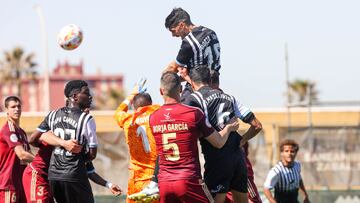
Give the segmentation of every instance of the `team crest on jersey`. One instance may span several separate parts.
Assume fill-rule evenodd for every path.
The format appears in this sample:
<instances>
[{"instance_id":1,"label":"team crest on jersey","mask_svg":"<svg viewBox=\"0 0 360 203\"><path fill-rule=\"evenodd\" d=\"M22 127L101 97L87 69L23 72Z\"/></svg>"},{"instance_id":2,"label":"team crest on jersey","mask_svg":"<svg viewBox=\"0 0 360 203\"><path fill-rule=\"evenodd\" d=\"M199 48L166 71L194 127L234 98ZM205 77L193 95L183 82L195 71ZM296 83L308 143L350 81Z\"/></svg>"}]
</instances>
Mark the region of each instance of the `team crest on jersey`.
<instances>
[{"instance_id":1,"label":"team crest on jersey","mask_svg":"<svg viewBox=\"0 0 360 203\"><path fill-rule=\"evenodd\" d=\"M166 120L170 120L171 118L170 113L166 113L168 114L164 114L164 116Z\"/></svg>"},{"instance_id":2,"label":"team crest on jersey","mask_svg":"<svg viewBox=\"0 0 360 203\"><path fill-rule=\"evenodd\" d=\"M16 134L11 134L10 136L10 140L15 143L16 142L18 141L18 136L17 138Z\"/></svg>"}]
</instances>

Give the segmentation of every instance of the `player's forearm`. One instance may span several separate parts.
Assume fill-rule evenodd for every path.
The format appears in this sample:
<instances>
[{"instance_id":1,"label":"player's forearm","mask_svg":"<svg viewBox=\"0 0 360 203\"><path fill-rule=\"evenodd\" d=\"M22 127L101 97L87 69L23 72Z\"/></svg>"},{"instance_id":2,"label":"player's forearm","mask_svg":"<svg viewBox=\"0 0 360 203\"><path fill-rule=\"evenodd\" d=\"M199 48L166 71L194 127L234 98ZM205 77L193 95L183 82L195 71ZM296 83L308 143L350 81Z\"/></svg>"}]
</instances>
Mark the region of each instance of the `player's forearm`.
<instances>
[{"instance_id":1,"label":"player's forearm","mask_svg":"<svg viewBox=\"0 0 360 203\"><path fill-rule=\"evenodd\" d=\"M127 112L128 110L128 106L131 101L130 101L127 99L125 100L121 103L120 103L115 112L114 117L116 118L119 113L123 112Z\"/></svg>"},{"instance_id":2,"label":"player's forearm","mask_svg":"<svg viewBox=\"0 0 360 203\"><path fill-rule=\"evenodd\" d=\"M236 119L231 119L227 125L219 132L213 132L212 135L214 136L209 136L209 139L211 139L211 143L214 147L221 148L224 146L228 138L230 133L237 130L239 127L239 121L238 123Z\"/></svg>"},{"instance_id":3,"label":"player's forearm","mask_svg":"<svg viewBox=\"0 0 360 203\"><path fill-rule=\"evenodd\" d=\"M63 146L65 141L62 139L56 136L52 133L49 131L45 133L44 133L40 136L39 140L47 143L50 145L54 146L59 147Z\"/></svg>"},{"instance_id":4,"label":"player's forearm","mask_svg":"<svg viewBox=\"0 0 360 203\"><path fill-rule=\"evenodd\" d=\"M254 118L249 124L251 125L249 129L247 131L243 136L243 139L241 141L241 146L242 146L248 141L257 135L262 129L262 125L260 121L255 117Z\"/></svg>"},{"instance_id":5,"label":"player's forearm","mask_svg":"<svg viewBox=\"0 0 360 203\"><path fill-rule=\"evenodd\" d=\"M217 140L216 145L215 147L219 148L219 149L223 147L225 144L228 138L231 131L231 130L227 125L224 129L219 132L217 132L221 135L217 137L220 139Z\"/></svg>"},{"instance_id":6,"label":"player's forearm","mask_svg":"<svg viewBox=\"0 0 360 203\"><path fill-rule=\"evenodd\" d=\"M24 146L19 145L14 148L15 152L15 153L20 160L21 161L29 163L34 159L34 155L29 152L25 151L23 147Z\"/></svg>"},{"instance_id":7,"label":"player's forearm","mask_svg":"<svg viewBox=\"0 0 360 203\"><path fill-rule=\"evenodd\" d=\"M252 126L250 126L250 127L243 135L243 142L247 142L248 141L257 135L259 131L255 131L257 130Z\"/></svg>"},{"instance_id":8,"label":"player's forearm","mask_svg":"<svg viewBox=\"0 0 360 203\"><path fill-rule=\"evenodd\" d=\"M106 187L106 185L107 181L105 180L95 172L88 174L88 177L95 183L102 186Z\"/></svg>"},{"instance_id":9,"label":"player's forearm","mask_svg":"<svg viewBox=\"0 0 360 203\"><path fill-rule=\"evenodd\" d=\"M300 186L299 184L300 188L300 191L303 193L305 201L307 198L308 200L308 195L304 185L303 180L300 180Z\"/></svg>"},{"instance_id":10,"label":"player's forearm","mask_svg":"<svg viewBox=\"0 0 360 203\"><path fill-rule=\"evenodd\" d=\"M95 159L97 155L97 148L89 148L89 152L87 154L88 161L91 161Z\"/></svg>"},{"instance_id":11,"label":"player's forearm","mask_svg":"<svg viewBox=\"0 0 360 203\"><path fill-rule=\"evenodd\" d=\"M274 199L270 190L266 188L264 188L264 193L266 197L270 203L276 203L276 200Z\"/></svg>"},{"instance_id":12,"label":"player's forearm","mask_svg":"<svg viewBox=\"0 0 360 203\"><path fill-rule=\"evenodd\" d=\"M43 133L37 130L36 131L32 133L29 139L29 144L30 144L36 147L38 146L39 139L42 134Z\"/></svg>"}]
</instances>

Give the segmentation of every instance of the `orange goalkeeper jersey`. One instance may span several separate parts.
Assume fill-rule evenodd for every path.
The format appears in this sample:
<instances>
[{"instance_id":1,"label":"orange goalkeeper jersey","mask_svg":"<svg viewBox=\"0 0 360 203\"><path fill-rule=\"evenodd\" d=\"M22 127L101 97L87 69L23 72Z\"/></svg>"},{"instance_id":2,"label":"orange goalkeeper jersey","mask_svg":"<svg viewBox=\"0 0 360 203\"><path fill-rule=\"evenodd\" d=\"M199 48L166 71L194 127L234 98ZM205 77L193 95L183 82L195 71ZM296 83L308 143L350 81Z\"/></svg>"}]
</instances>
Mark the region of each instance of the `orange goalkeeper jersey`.
<instances>
[{"instance_id":1,"label":"orange goalkeeper jersey","mask_svg":"<svg viewBox=\"0 0 360 203\"><path fill-rule=\"evenodd\" d=\"M132 194L140 191L146 182L147 184L153 176L155 164L157 156L156 151L156 144L149 125L149 116L161 106L157 105L151 105L143 107L138 108L135 112L131 114L127 113L128 109L128 105L124 102L119 105L116 111L114 117L117 123L120 127L124 129L125 133L126 141L129 147L130 159L130 163L129 167L130 171L129 178L128 190L128 194Z\"/></svg>"}]
</instances>

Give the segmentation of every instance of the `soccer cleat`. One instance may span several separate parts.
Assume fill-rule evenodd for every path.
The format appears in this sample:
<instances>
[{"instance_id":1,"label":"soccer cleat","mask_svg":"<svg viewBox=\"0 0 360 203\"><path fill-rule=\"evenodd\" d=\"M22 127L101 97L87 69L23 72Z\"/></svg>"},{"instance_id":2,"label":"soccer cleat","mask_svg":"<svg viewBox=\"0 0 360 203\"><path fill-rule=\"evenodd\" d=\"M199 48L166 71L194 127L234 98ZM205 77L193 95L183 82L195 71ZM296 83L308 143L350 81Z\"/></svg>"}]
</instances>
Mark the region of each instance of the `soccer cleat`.
<instances>
[{"instance_id":1,"label":"soccer cleat","mask_svg":"<svg viewBox=\"0 0 360 203\"><path fill-rule=\"evenodd\" d=\"M140 200L137 200L136 203L151 203L160 199L158 198L160 197L159 194L153 194L155 195L147 196L145 197Z\"/></svg>"},{"instance_id":2,"label":"soccer cleat","mask_svg":"<svg viewBox=\"0 0 360 203\"><path fill-rule=\"evenodd\" d=\"M143 190L137 193L132 194L127 197L130 199L136 201L143 202L143 200L150 200L150 201L154 200L159 199L159 193L158 184L154 182L151 181Z\"/></svg>"}]
</instances>

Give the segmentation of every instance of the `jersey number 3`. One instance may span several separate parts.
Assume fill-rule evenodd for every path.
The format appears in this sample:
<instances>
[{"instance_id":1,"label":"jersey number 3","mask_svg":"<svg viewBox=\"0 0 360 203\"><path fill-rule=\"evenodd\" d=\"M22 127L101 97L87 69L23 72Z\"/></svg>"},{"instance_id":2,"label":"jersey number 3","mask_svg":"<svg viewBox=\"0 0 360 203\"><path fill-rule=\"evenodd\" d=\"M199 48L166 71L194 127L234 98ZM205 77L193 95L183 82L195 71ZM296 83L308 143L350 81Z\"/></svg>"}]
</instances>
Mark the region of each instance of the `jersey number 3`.
<instances>
[{"instance_id":1,"label":"jersey number 3","mask_svg":"<svg viewBox=\"0 0 360 203\"><path fill-rule=\"evenodd\" d=\"M170 161L178 161L180 158L180 153L178 145L175 143L169 143L169 139L176 139L176 133L166 133L162 134L162 139L164 150L164 151L171 150L172 150L172 154L165 154L165 158Z\"/></svg>"}]
</instances>

